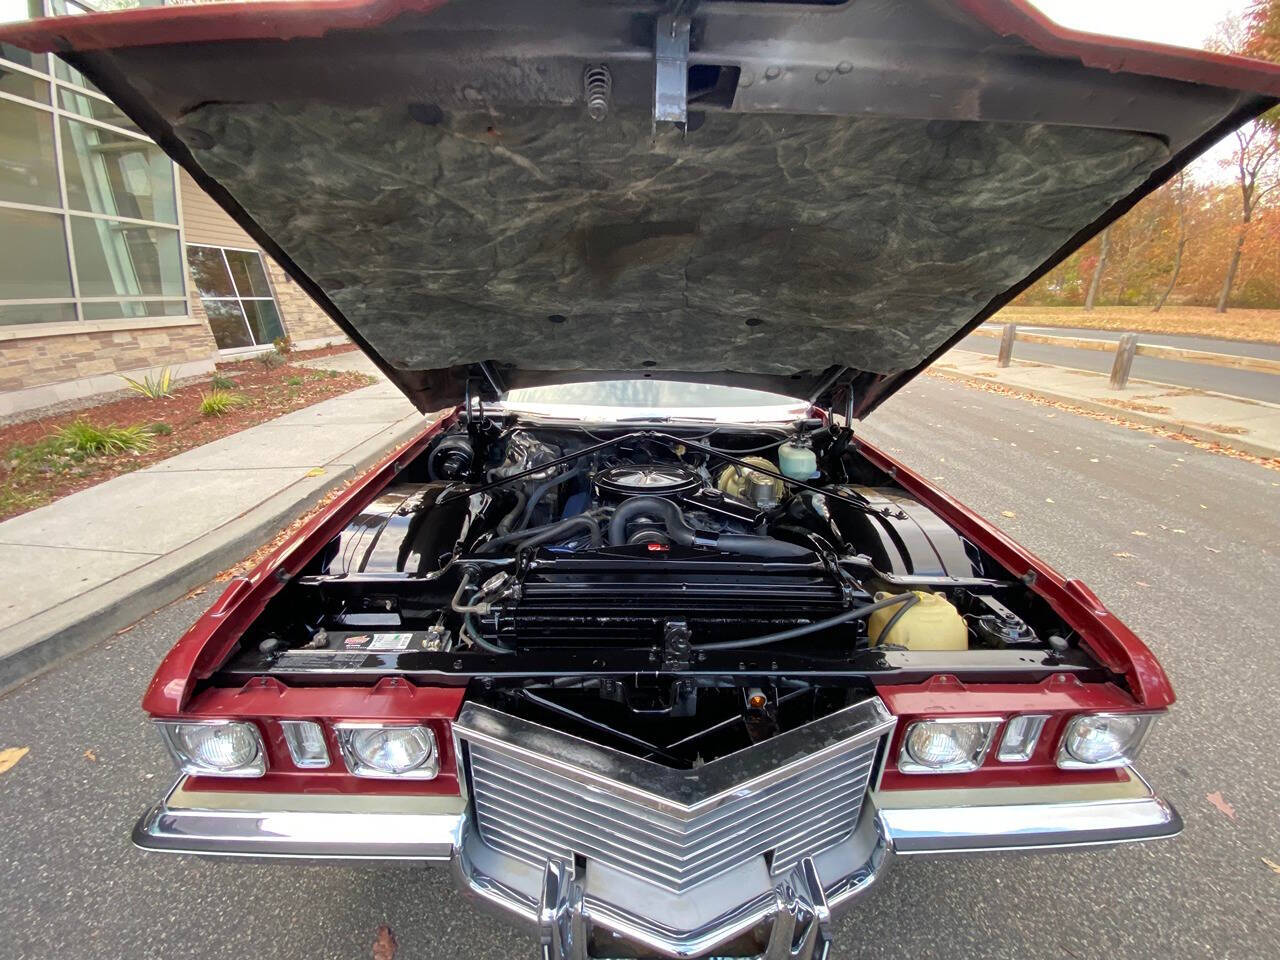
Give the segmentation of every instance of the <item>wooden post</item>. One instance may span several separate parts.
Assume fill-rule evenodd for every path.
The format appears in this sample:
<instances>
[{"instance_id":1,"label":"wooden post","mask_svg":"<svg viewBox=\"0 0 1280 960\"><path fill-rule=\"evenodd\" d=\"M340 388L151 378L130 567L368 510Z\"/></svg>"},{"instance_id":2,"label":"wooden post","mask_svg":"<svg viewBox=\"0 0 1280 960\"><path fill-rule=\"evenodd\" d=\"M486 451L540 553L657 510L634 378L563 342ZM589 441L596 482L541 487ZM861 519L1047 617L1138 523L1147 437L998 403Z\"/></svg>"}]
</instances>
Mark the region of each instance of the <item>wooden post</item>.
<instances>
[{"instance_id":1,"label":"wooden post","mask_svg":"<svg viewBox=\"0 0 1280 960\"><path fill-rule=\"evenodd\" d=\"M1120 390L1124 388L1129 377L1137 345L1137 334L1127 333L1122 336L1118 343L1110 379L1110 388L1116 390Z\"/></svg>"},{"instance_id":2,"label":"wooden post","mask_svg":"<svg viewBox=\"0 0 1280 960\"><path fill-rule=\"evenodd\" d=\"M1003 368L1010 365L1011 357L1016 336L1016 325L1011 323L1005 325L1002 332L998 355L998 366Z\"/></svg>"}]
</instances>

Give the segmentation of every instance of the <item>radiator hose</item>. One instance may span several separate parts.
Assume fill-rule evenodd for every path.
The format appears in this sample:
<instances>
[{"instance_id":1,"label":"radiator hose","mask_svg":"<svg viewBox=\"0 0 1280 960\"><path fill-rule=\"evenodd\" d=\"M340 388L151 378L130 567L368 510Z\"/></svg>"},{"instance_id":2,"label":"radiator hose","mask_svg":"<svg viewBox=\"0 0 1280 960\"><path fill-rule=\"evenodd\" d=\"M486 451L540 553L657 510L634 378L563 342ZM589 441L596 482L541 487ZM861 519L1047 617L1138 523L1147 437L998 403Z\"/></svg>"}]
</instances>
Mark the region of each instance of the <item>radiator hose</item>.
<instances>
[{"instance_id":1,"label":"radiator hose","mask_svg":"<svg viewBox=\"0 0 1280 960\"><path fill-rule=\"evenodd\" d=\"M619 546L626 544L626 528L629 521L639 516L659 518L664 524L667 534L673 542L683 546L700 546L748 556L770 559L798 558L808 556L813 552L809 548L764 536L732 534L718 534L696 530L687 523L678 505L672 501L657 497L637 497L628 500L615 510L609 525L608 538L610 545Z\"/></svg>"}]
</instances>

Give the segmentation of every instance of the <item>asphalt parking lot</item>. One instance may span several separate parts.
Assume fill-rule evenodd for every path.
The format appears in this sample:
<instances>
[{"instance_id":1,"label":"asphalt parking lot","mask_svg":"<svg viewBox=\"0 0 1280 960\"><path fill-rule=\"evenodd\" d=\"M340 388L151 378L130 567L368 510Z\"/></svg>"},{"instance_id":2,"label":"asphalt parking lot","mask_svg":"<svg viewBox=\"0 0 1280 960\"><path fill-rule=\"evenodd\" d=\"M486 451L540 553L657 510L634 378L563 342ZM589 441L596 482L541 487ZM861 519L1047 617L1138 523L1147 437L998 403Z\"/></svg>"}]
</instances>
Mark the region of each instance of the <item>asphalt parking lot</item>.
<instances>
[{"instance_id":1,"label":"asphalt parking lot","mask_svg":"<svg viewBox=\"0 0 1280 960\"><path fill-rule=\"evenodd\" d=\"M1017 399L924 378L873 417L864 434L993 520L1064 573L1081 577L1156 650L1171 675L1181 701L1149 738L1142 767L1157 787L1179 807L1188 828L1179 840L1085 854L899 862L872 897L838 926L835 958L1256 958L1280 953L1280 695L1280 607L1280 472ZM245 864L142 855L128 844L132 822L172 779L169 764L136 703L160 656L217 592L212 590L158 611L133 628L0 698L0 746L30 749L0 780L0 958L276 958L364 960L380 925L390 925L399 943L398 958L533 958L532 940L470 910L441 871Z\"/></svg>"}]
</instances>

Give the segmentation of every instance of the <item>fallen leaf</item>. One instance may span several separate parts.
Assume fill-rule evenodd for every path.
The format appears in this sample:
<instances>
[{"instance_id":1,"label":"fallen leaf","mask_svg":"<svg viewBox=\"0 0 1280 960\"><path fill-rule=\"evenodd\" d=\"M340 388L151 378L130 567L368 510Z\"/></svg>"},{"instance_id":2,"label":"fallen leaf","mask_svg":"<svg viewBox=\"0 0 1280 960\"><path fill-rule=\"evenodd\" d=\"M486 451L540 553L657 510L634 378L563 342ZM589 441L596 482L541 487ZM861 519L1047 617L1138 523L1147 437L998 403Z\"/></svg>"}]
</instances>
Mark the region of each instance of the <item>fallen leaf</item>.
<instances>
[{"instance_id":1,"label":"fallen leaf","mask_svg":"<svg viewBox=\"0 0 1280 960\"><path fill-rule=\"evenodd\" d=\"M316 477L324 475L325 471L323 468L317 467L313 467L304 475L307 477Z\"/></svg>"},{"instance_id":2,"label":"fallen leaf","mask_svg":"<svg viewBox=\"0 0 1280 960\"><path fill-rule=\"evenodd\" d=\"M1208 509L1206 505L1202 504L1199 504L1200 508L1203 509Z\"/></svg>"},{"instance_id":3,"label":"fallen leaf","mask_svg":"<svg viewBox=\"0 0 1280 960\"><path fill-rule=\"evenodd\" d=\"M1112 554L1114 557L1121 558L1133 558L1136 556L1130 552L1124 551L1119 551Z\"/></svg>"},{"instance_id":4,"label":"fallen leaf","mask_svg":"<svg viewBox=\"0 0 1280 960\"><path fill-rule=\"evenodd\" d=\"M1135 581L1136 585L1146 588L1150 587L1149 583L1142 581Z\"/></svg>"},{"instance_id":5,"label":"fallen leaf","mask_svg":"<svg viewBox=\"0 0 1280 960\"><path fill-rule=\"evenodd\" d=\"M1262 862L1272 871L1277 874L1280 874L1280 865L1266 857L1261 857Z\"/></svg>"},{"instance_id":6,"label":"fallen leaf","mask_svg":"<svg viewBox=\"0 0 1280 960\"><path fill-rule=\"evenodd\" d=\"M1213 547L1205 546L1205 549L1211 552L1216 554L1221 553L1221 550Z\"/></svg>"},{"instance_id":7,"label":"fallen leaf","mask_svg":"<svg viewBox=\"0 0 1280 960\"><path fill-rule=\"evenodd\" d=\"M1005 510L1001 511L1003 517L1010 518L1016 518L1016 512L1009 510Z\"/></svg>"},{"instance_id":8,"label":"fallen leaf","mask_svg":"<svg viewBox=\"0 0 1280 960\"><path fill-rule=\"evenodd\" d=\"M372 948L372 960L394 960L397 951L398 945L393 933L387 925L381 925L378 929Z\"/></svg>"},{"instance_id":9,"label":"fallen leaf","mask_svg":"<svg viewBox=\"0 0 1280 960\"><path fill-rule=\"evenodd\" d=\"M1173 528L1172 532L1176 534L1185 534L1187 530L1180 528Z\"/></svg>"},{"instance_id":10,"label":"fallen leaf","mask_svg":"<svg viewBox=\"0 0 1280 960\"><path fill-rule=\"evenodd\" d=\"M1138 530L1132 530L1131 535L1140 537L1144 537L1148 536L1148 533Z\"/></svg>"},{"instance_id":11,"label":"fallen leaf","mask_svg":"<svg viewBox=\"0 0 1280 960\"><path fill-rule=\"evenodd\" d=\"M97 755L90 749L86 749L83 754L86 759L92 762L97 762Z\"/></svg>"},{"instance_id":12,"label":"fallen leaf","mask_svg":"<svg viewBox=\"0 0 1280 960\"><path fill-rule=\"evenodd\" d=\"M1100 462L1098 458L1090 458L1090 462L1092 463L1096 463Z\"/></svg>"},{"instance_id":13,"label":"fallen leaf","mask_svg":"<svg viewBox=\"0 0 1280 960\"><path fill-rule=\"evenodd\" d=\"M1216 808L1230 819L1235 821L1235 812L1233 807L1225 800L1220 792L1215 792L1206 795L1206 799Z\"/></svg>"},{"instance_id":14,"label":"fallen leaf","mask_svg":"<svg viewBox=\"0 0 1280 960\"><path fill-rule=\"evenodd\" d=\"M0 775L11 769L29 752L29 748L23 747L19 748L7 748L0 750Z\"/></svg>"},{"instance_id":15,"label":"fallen leaf","mask_svg":"<svg viewBox=\"0 0 1280 960\"><path fill-rule=\"evenodd\" d=\"M1046 497L1045 502L1049 504L1053 504L1056 502L1051 498L1047 498Z\"/></svg>"}]
</instances>

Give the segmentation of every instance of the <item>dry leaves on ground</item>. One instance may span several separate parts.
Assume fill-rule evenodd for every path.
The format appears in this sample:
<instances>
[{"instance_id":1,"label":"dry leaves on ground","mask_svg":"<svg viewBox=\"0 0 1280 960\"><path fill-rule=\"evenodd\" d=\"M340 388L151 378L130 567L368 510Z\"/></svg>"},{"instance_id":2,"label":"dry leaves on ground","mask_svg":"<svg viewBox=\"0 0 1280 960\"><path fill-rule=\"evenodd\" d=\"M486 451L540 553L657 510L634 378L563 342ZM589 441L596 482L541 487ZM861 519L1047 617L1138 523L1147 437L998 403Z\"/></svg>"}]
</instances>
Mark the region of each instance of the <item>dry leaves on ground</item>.
<instances>
[{"instance_id":1,"label":"dry leaves on ground","mask_svg":"<svg viewBox=\"0 0 1280 960\"><path fill-rule=\"evenodd\" d=\"M372 960L394 960L398 948L398 944L392 931L387 925L383 925L378 928L372 948Z\"/></svg>"},{"instance_id":2,"label":"dry leaves on ground","mask_svg":"<svg viewBox=\"0 0 1280 960\"><path fill-rule=\"evenodd\" d=\"M19 748L10 748L0 749L0 774L6 773L11 769L29 752L29 748L23 747Z\"/></svg>"},{"instance_id":3,"label":"dry leaves on ground","mask_svg":"<svg viewBox=\"0 0 1280 960\"><path fill-rule=\"evenodd\" d=\"M1234 807L1225 800L1221 792L1215 792L1206 795L1206 799L1216 808L1230 819L1235 821L1236 817Z\"/></svg>"}]
</instances>

